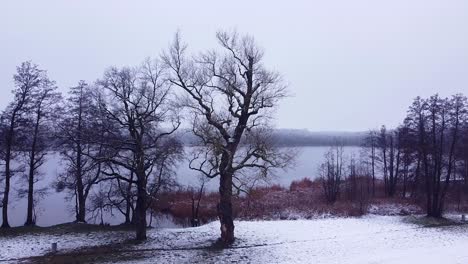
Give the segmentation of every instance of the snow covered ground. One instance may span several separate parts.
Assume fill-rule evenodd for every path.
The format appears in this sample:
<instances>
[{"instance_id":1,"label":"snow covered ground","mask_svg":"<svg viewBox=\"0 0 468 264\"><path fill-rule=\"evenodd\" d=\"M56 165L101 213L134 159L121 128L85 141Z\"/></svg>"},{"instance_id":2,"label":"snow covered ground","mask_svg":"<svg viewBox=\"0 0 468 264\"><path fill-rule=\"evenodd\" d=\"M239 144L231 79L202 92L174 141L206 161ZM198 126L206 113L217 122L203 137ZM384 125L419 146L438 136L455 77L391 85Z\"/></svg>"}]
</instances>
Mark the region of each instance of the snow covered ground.
<instances>
[{"instance_id":1,"label":"snow covered ground","mask_svg":"<svg viewBox=\"0 0 468 264\"><path fill-rule=\"evenodd\" d=\"M360 218L331 218L312 220L278 221L236 221L236 241L233 248L223 250L210 247L219 235L219 223L215 222L197 228L173 229L149 229L149 240L143 244L122 246L130 260L122 263L294 263L433 263L468 263L468 225L454 225L439 227L425 227L412 221L408 221L408 217L394 216L380 216L371 215ZM26 235L14 237L0 237L0 259L16 258L46 254L51 242L58 242L60 252L79 247L111 243L119 243L134 236L132 232L122 231L36 235ZM115 257L108 263L116 263Z\"/></svg>"}]
</instances>

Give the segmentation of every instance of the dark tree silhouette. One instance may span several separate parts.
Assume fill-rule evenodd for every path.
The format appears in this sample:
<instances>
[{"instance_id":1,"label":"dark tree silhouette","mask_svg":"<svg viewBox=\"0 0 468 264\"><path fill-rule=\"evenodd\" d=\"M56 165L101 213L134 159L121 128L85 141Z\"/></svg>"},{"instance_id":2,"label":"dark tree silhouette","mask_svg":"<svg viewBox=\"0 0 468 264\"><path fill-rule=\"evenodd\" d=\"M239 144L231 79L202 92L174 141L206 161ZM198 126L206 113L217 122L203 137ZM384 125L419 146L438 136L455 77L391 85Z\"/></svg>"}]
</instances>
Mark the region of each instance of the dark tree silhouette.
<instances>
[{"instance_id":1,"label":"dark tree silhouette","mask_svg":"<svg viewBox=\"0 0 468 264\"><path fill-rule=\"evenodd\" d=\"M344 178L345 169L343 164L344 160L344 149L342 145L337 144L331 148L325 155L325 162L320 165L319 169L319 173L326 200L332 204L336 201L340 193L341 185Z\"/></svg>"},{"instance_id":2,"label":"dark tree silhouette","mask_svg":"<svg viewBox=\"0 0 468 264\"><path fill-rule=\"evenodd\" d=\"M25 135L25 141L24 151L26 155L27 165L27 190L22 189L20 193L27 192L27 214L25 226L31 226L35 225L35 194L34 184L39 181L38 175L39 175L38 169L44 164L47 153L53 146L53 132L55 128L54 123L58 118L61 96L56 90L55 83L47 79L47 76L44 75L40 87L31 94L31 98L26 113L27 126L23 128ZM37 193L43 194L45 190L40 188Z\"/></svg>"},{"instance_id":3,"label":"dark tree silhouette","mask_svg":"<svg viewBox=\"0 0 468 264\"><path fill-rule=\"evenodd\" d=\"M399 130L388 131L385 126L382 126L378 138L378 147L380 151L379 160L381 162L383 170L383 176L385 188L385 194L390 197L394 196L400 175L401 155L400 138L400 134Z\"/></svg>"},{"instance_id":4,"label":"dark tree silhouette","mask_svg":"<svg viewBox=\"0 0 468 264\"><path fill-rule=\"evenodd\" d=\"M104 113L106 121L112 124L104 133L108 134L106 155L102 155L98 160L108 163L110 169L104 172L107 179L116 179L136 185L136 204L135 208L136 240L145 240L147 223L146 218L148 208L151 203L150 194L158 190L161 185L156 182L167 172L167 168L175 164L182 150L181 145L171 136L178 128L180 124L179 117L172 105L170 87L163 77L163 70L156 61L147 60L141 67L118 69L114 67L106 71L102 79L98 81L100 92L100 107ZM134 179L125 176L122 172L130 172Z\"/></svg>"},{"instance_id":5,"label":"dark tree silhouette","mask_svg":"<svg viewBox=\"0 0 468 264\"><path fill-rule=\"evenodd\" d=\"M219 176L220 182L219 190L220 198L218 206L218 214L221 224L221 237L220 242L224 245L230 245L234 240L234 230L232 200L232 190L236 185L235 180L247 174L257 174L265 175L273 168L284 167L287 163L288 158L286 153L282 153L272 144L271 135L271 129L268 125L272 111L278 104L279 100L286 96L286 87L278 73L266 69L262 63L263 53L255 43L252 37L246 36L240 36L236 33L219 32L216 36L222 51L208 51L198 56L190 57L186 54L186 45L182 43L178 34L168 51L162 56L166 65L171 71L170 82L184 91L186 96L180 100L182 106L190 110L191 116L193 133L198 137L203 147L197 148L193 158L190 163L190 167L211 178Z\"/></svg>"},{"instance_id":6,"label":"dark tree silhouette","mask_svg":"<svg viewBox=\"0 0 468 264\"><path fill-rule=\"evenodd\" d=\"M451 99L443 98L436 94L427 99L417 97L410 108L405 123L411 130L413 136L417 142L416 147L416 151L421 160L422 173L424 180L426 196L426 208L428 216L437 217L441 217L443 213L445 198L455 169L454 167L456 159L456 147L459 143L464 122L466 122L467 108L467 98L461 95L455 95Z\"/></svg>"},{"instance_id":7,"label":"dark tree silhouette","mask_svg":"<svg viewBox=\"0 0 468 264\"><path fill-rule=\"evenodd\" d=\"M38 66L29 61L23 63L17 67L17 71L14 77L14 81L15 87L13 91L14 97L13 101L8 105L6 110L2 113L2 126L4 130L1 151L5 166L4 177L4 188L2 204L2 218L3 222L1 227L6 228L10 227L8 220L8 210L11 179L14 173L11 163L15 155L14 151L19 149L18 144L22 143L17 136L18 129L20 125L24 120L25 111L32 99L32 95L48 80L44 71L39 69Z\"/></svg>"},{"instance_id":8,"label":"dark tree silhouette","mask_svg":"<svg viewBox=\"0 0 468 264\"><path fill-rule=\"evenodd\" d=\"M372 196L375 196L375 187L377 159L378 136L378 132L375 130L370 130L367 134L367 135L364 139L363 145L363 150L367 159L366 159L368 163L369 163L371 167L372 181Z\"/></svg>"},{"instance_id":9,"label":"dark tree silhouette","mask_svg":"<svg viewBox=\"0 0 468 264\"><path fill-rule=\"evenodd\" d=\"M75 200L75 214L77 222L86 222L86 200L91 190L92 186L96 184L101 174L101 164L90 157L99 155L100 148L95 148L95 140L90 136L95 134L95 126L98 112L98 108L93 99L94 97L92 88L85 81L80 81L76 87L71 87L65 108L64 115L59 125L59 130L57 135L60 140L60 152L66 163L66 171L59 176L56 187L58 191L68 189L70 193L70 198Z\"/></svg>"}]
</instances>

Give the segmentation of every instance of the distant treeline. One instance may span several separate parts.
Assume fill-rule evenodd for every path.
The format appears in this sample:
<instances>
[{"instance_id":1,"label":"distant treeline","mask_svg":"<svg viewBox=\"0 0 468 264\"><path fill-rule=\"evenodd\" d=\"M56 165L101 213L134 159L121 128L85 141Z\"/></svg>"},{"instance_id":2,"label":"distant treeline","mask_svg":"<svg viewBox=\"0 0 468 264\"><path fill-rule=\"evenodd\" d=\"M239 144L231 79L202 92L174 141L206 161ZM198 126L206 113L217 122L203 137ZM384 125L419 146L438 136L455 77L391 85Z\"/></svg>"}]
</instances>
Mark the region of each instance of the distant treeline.
<instances>
[{"instance_id":1,"label":"distant treeline","mask_svg":"<svg viewBox=\"0 0 468 264\"><path fill-rule=\"evenodd\" d=\"M277 146L285 147L308 146L331 146L336 145L337 141L340 145L347 146L361 146L368 132L315 132L304 129L275 129L272 134L273 140ZM193 146L198 145L198 138L189 131L179 132L177 137L185 146Z\"/></svg>"},{"instance_id":2,"label":"distant treeline","mask_svg":"<svg viewBox=\"0 0 468 264\"><path fill-rule=\"evenodd\" d=\"M274 134L277 144L284 146L331 146L335 144L338 140L341 145L348 146L358 146L362 145L363 141L366 136L366 132L311 132L307 130L293 129L277 129Z\"/></svg>"}]
</instances>

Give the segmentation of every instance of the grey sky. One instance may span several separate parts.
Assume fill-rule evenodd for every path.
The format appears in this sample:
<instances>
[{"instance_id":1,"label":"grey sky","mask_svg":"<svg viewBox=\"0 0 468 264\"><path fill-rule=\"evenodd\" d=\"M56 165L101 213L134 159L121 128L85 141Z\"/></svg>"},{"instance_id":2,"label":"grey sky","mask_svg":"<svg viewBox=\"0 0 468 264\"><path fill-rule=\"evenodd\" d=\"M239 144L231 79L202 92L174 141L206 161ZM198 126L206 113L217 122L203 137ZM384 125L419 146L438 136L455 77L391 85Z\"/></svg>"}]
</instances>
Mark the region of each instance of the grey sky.
<instances>
[{"instance_id":1,"label":"grey sky","mask_svg":"<svg viewBox=\"0 0 468 264\"><path fill-rule=\"evenodd\" d=\"M402 0L380 1L376 0L284 1L105 1L16 1L2 1L0 8L0 107L4 107L11 98L12 78L16 65L26 60L32 60L48 71L51 78L56 80L63 92L81 79L91 82L100 77L106 67L113 65L121 66L138 64L147 56L157 56L169 43L178 29L194 51L216 45L214 35L217 29L236 29L242 33L249 33L265 48L267 64L284 75L294 96L284 101L278 110L276 124L283 128L307 128L313 130L364 130L384 124L395 126L401 121L412 98L418 95L427 96L437 92L444 96L462 92L468 94L468 0Z\"/></svg>"}]
</instances>

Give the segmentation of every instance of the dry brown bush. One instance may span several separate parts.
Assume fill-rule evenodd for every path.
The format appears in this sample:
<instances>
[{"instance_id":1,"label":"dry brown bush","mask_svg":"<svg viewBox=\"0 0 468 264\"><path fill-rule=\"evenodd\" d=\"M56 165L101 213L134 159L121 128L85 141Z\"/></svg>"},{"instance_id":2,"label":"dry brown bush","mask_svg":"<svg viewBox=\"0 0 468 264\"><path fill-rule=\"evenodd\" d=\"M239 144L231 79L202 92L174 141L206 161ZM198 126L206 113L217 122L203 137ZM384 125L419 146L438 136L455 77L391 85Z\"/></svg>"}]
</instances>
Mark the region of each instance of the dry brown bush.
<instances>
[{"instance_id":1,"label":"dry brown bush","mask_svg":"<svg viewBox=\"0 0 468 264\"><path fill-rule=\"evenodd\" d=\"M333 204L327 203L319 180L311 180L307 178L294 182L287 188L277 185L257 187L253 189L247 194L241 194L233 199L234 212L237 219L283 219L314 218L326 216L359 216L367 213L370 209L372 213L381 214L424 214L424 194L413 197L404 197L400 194L390 198L384 195L383 181L377 180L375 185L376 195L372 197L371 183L367 177L356 177L352 179L344 179L343 184L343 191L337 201ZM191 212L192 192L186 190L167 193L153 209L158 212L170 214L181 224L190 225ZM216 206L218 202L218 194L214 192L205 192L201 199L199 216L201 224L217 219ZM447 198L447 210L468 211L468 190L458 191L451 189Z\"/></svg>"}]
</instances>

